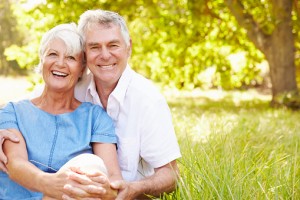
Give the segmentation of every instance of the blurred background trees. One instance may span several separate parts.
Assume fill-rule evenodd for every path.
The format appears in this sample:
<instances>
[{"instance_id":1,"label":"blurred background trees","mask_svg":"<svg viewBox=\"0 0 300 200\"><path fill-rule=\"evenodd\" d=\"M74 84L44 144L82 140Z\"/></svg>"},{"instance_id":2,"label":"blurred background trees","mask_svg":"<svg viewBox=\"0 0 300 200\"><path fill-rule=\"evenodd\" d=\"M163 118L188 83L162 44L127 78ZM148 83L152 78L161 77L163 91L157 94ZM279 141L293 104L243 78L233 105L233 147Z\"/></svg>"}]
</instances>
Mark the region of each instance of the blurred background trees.
<instances>
[{"instance_id":1,"label":"blurred background trees","mask_svg":"<svg viewBox=\"0 0 300 200\"><path fill-rule=\"evenodd\" d=\"M21 74L25 71L20 69L16 61L17 60L10 60L12 61L7 60L5 55L4 54L5 49L10 46L14 44L17 45L22 45L23 38L21 32L17 31L18 27L16 26L17 22L16 16L15 15L14 16L12 11L11 2L2 0L0 2L0 74L8 75L9 74Z\"/></svg>"},{"instance_id":2,"label":"blurred background trees","mask_svg":"<svg viewBox=\"0 0 300 200\"><path fill-rule=\"evenodd\" d=\"M37 0L31 1L13 0L7 1L1 0L1 22L0 26L1 38L0 51L4 52L7 60L17 62L21 69L32 70L38 63L37 50L41 36L45 31L59 23L77 22L80 14L88 9L106 9L118 12L125 18L128 24L133 43L133 53L130 63L133 68L147 77L165 86L185 89L204 88L202 89L217 88L228 90L233 89L245 89L253 87L259 87L272 88L273 103L297 106L299 101L294 96L298 93L297 84L300 73L300 2L296 0L171 0L120 0L116 1L100 0ZM6 64L1 60L1 70Z\"/></svg>"}]
</instances>

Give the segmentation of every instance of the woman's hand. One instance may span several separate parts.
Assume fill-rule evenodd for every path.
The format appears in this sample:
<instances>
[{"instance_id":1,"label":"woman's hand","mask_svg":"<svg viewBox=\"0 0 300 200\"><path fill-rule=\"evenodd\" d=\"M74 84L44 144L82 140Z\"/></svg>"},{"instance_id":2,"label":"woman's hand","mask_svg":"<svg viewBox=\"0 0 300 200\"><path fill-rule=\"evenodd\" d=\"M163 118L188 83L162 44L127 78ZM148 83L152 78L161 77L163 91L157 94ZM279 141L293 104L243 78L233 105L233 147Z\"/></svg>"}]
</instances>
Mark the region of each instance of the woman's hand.
<instances>
[{"instance_id":1,"label":"woman's hand","mask_svg":"<svg viewBox=\"0 0 300 200\"><path fill-rule=\"evenodd\" d=\"M99 171L89 172L84 172L78 168L72 167L71 168L72 172L69 173L69 175L68 179L70 180L69 183L64 186L64 192L63 199L67 200L76 199L92 199L111 200L116 198L117 194L117 190L115 190L110 187L110 183L106 175Z\"/></svg>"},{"instance_id":2,"label":"woman's hand","mask_svg":"<svg viewBox=\"0 0 300 200\"><path fill-rule=\"evenodd\" d=\"M45 175L41 178L44 179L40 181L42 186L41 191L42 191L44 195L44 199L52 199L48 197L51 197L57 199L62 199L62 197L64 193L64 187L66 184L70 184L71 180L68 179L69 174L71 171L70 169L66 168L62 169L64 170L59 170L58 172L49 174L50 173L45 173Z\"/></svg>"}]
</instances>

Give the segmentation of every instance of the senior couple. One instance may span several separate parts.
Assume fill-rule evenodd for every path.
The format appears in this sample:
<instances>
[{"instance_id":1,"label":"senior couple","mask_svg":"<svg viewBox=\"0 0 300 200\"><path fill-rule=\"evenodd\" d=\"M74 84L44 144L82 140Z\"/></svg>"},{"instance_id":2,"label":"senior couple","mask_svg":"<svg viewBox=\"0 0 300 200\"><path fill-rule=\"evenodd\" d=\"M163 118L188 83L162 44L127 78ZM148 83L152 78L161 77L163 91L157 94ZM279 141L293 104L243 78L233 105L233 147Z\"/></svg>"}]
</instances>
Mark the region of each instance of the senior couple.
<instances>
[{"instance_id":1,"label":"senior couple","mask_svg":"<svg viewBox=\"0 0 300 200\"><path fill-rule=\"evenodd\" d=\"M100 10L88 10L81 15L78 25L78 31L74 24L64 24L56 26L43 36L40 47L40 64L45 85L42 91L32 99L9 103L0 110L0 168L0 199L116 199L120 200L129 199L146 199L150 197L157 197L164 193L173 191L176 187L176 183L179 173L176 161L181 155L172 123L170 111L164 98L150 81L133 71L127 64L131 54L131 39L124 19L115 12Z\"/></svg>"}]
</instances>

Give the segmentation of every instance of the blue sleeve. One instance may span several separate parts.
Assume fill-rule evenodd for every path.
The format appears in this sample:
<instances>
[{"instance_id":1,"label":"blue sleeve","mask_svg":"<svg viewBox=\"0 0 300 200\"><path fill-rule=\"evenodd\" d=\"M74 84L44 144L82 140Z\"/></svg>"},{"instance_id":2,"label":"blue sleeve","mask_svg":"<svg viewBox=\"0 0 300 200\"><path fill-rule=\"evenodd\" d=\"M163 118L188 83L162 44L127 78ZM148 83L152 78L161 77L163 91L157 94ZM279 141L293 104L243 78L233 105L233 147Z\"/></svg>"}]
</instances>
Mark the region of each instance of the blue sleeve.
<instances>
[{"instance_id":1,"label":"blue sleeve","mask_svg":"<svg viewBox=\"0 0 300 200\"><path fill-rule=\"evenodd\" d=\"M115 133L115 129L113 121L108 115L100 106L96 105L95 104L93 111L93 125L91 142L111 143L117 143L117 138Z\"/></svg>"},{"instance_id":2,"label":"blue sleeve","mask_svg":"<svg viewBox=\"0 0 300 200\"><path fill-rule=\"evenodd\" d=\"M14 108L14 104L10 102L4 107L0 109L0 129L9 129L13 128L19 130L18 124L17 121L16 113Z\"/></svg>"}]
</instances>

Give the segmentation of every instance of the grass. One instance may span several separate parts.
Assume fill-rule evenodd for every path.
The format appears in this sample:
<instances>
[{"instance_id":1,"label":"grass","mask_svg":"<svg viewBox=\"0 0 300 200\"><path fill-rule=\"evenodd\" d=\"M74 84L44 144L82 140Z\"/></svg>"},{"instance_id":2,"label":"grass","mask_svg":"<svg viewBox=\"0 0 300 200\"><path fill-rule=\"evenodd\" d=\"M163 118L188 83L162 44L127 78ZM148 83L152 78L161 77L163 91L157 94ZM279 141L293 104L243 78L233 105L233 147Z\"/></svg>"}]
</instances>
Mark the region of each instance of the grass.
<instances>
[{"instance_id":1,"label":"grass","mask_svg":"<svg viewBox=\"0 0 300 200\"><path fill-rule=\"evenodd\" d=\"M273 109L269 107L270 96L260 95L252 91L227 93L216 91L208 95L201 94L189 96L181 93L177 95L170 95L168 99L173 116L173 120L183 156L179 161L181 177L178 190L172 194L163 196L163 199L278 199L300 199L300 161L299 157L300 149L299 145L300 139L300 112L283 109Z\"/></svg>"},{"instance_id":2,"label":"grass","mask_svg":"<svg viewBox=\"0 0 300 200\"><path fill-rule=\"evenodd\" d=\"M300 112L283 109L273 109L269 107L270 95L261 95L252 90L245 92L200 91L186 92L168 91L163 92L167 97L171 110L176 131L182 154L179 164L181 172L181 178L179 182L178 190L171 194L165 195L162 199L169 200L228 199L263 199L267 200L272 199L281 200L285 199L294 200L300 199L300 160L299 156L300 150ZM26 80L0 78L0 89L1 93L0 104L26 93Z\"/></svg>"}]
</instances>

